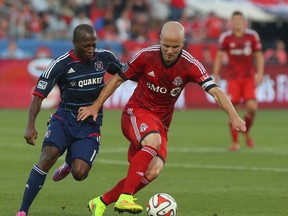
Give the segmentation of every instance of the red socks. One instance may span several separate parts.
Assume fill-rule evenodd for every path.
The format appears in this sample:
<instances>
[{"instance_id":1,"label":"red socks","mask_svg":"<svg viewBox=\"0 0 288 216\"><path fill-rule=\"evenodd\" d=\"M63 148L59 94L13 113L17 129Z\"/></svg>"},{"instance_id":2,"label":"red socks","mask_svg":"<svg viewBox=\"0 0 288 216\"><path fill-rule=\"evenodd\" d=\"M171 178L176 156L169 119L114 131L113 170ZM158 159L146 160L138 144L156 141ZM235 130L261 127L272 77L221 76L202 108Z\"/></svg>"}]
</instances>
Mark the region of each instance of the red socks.
<instances>
[{"instance_id":1,"label":"red socks","mask_svg":"<svg viewBox=\"0 0 288 216\"><path fill-rule=\"evenodd\" d=\"M129 167L127 176L125 184L123 188L123 193L130 194L134 194L137 186L139 185L147 170L151 161L157 153L156 149L150 146L144 146L133 158Z\"/></svg>"},{"instance_id":2,"label":"red socks","mask_svg":"<svg viewBox=\"0 0 288 216\"><path fill-rule=\"evenodd\" d=\"M137 153L136 153L131 162L128 171L127 177L119 181L116 186L102 196L102 199L106 205L108 205L113 202L117 201L121 193L132 194L136 193L144 187L148 185L151 182L146 178L145 174L148 168L150 163L154 157L157 153L156 149L150 146L145 146Z\"/></svg>"},{"instance_id":3,"label":"red socks","mask_svg":"<svg viewBox=\"0 0 288 216\"><path fill-rule=\"evenodd\" d=\"M231 123L229 123L230 131L232 139L233 144L234 143L238 143L239 142L238 137L238 132L233 128Z\"/></svg>"},{"instance_id":4,"label":"red socks","mask_svg":"<svg viewBox=\"0 0 288 216\"><path fill-rule=\"evenodd\" d=\"M254 121L255 115L252 115L248 113L245 114L246 129L246 133L248 133Z\"/></svg>"},{"instance_id":5,"label":"red socks","mask_svg":"<svg viewBox=\"0 0 288 216\"><path fill-rule=\"evenodd\" d=\"M126 178L125 178L121 180L112 188L112 189L107 192L101 197L103 202L107 205L111 204L112 203L117 201L121 193L126 180Z\"/></svg>"}]
</instances>

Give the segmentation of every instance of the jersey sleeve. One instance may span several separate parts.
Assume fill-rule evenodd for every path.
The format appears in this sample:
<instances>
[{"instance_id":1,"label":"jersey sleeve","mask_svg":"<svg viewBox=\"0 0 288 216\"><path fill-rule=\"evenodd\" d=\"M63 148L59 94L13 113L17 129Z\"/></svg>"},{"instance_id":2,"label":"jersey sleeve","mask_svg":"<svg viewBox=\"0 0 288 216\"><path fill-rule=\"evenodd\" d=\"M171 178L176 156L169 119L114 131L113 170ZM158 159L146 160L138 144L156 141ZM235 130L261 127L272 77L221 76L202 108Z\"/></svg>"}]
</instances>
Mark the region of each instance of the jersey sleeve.
<instances>
[{"instance_id":1,"label":"jersey sleeve","mask_svg":"<svg viewBox=\"0 0 288 216\"><path fill-rule=\"evenodd\" d=\"M120 71L123 66L123 65L120 61L112 52L107 50L107 52L109 55L109 60L110 58L109 62L110 62L108 67L107 70L108 73L113 75L120 72Z\"/></svg>"},{"instance_id":2,"label":"jersey sleeve","mask_svg":"<svg viewBox=\"0 0 288 216\"><path fill-rule=\"evenodd\" d=\"M60 65L62 64L56 60L53 60L41 75L39 78L33 93L33 95L37 95L43 98L46 98L54 86L57 81L57 80L63 69L64 68Z\"/></svg>"},{"instance_id":3,"label":"jersey sleeve","mask_svg":"<svg viewBox=\"0 0 288 216\"><path fill-rule=\"evenodd\" d=\"M190 73L190 81L198 83L203 89L207 92L212 88L217 86L214 81L211 77L207 72L204 66L198 60L194 59L190 67L192 71Z\"/></svg>"},{"instance_id":4,"label":"jersey sleeve","mask_svg":"<svg viewBox=\"0 0 288 216\"><path fill-rule=\"evenodd\" d=\"M143 64L145 56L145 53L142 51L145 51L145 49L142 49L124 66L123 65L122 70L120 74L119 75L125 80L130 79L128 80L137 81L143 72L145 67L145 64Z\"/></svg>"},{"instance_id":5,"label":"jersey sleeve","mask_svg":"<svg viewBox=\"0 0 288 216\"><path fill-rule=\"evenodd\" d=\"M253 41L252 48L254 52L259 51L263 50L262 49L262 46L260 38L257 32L253 30L252 31Z\"/></svg>"}]
</instances>

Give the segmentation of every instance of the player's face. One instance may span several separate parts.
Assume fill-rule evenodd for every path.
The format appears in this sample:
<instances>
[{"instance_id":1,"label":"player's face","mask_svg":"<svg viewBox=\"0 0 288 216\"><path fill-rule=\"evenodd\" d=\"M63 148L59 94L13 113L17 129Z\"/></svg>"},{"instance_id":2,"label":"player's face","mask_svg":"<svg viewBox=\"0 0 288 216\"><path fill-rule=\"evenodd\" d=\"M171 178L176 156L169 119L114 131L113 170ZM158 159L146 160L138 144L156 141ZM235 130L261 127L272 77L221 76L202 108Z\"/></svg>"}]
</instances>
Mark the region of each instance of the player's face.
<instances>
[{"instance_id":1,"label":"player's face","mask_svg":"<svg viewBox=\"0 0 288 216\"><path fill-rule=\"evenodd\" d=\"M86 61L92 58L94 53L95 48L96 50L97 39L96 41L96 36L92 35L87 35L86 37L81 40L74 41L74 45L75 55L79 58Z\"/></svg>"},{"instance_id":2,"label":"player's face","mask_svg":"<svg viewBox=\"0 0 288 216\"><path fill-rule=\"evenodd\" d=\"M234 31L239 31L244 30L245 24L245 20L243 16L239 15L234 15L232 18L232 27Z\"/></svg>"},{"instance_id":3,"label":"player's face","mask_svg":"<svg viewBox=\"0 0 288 216\"><path fill-rule=\"evenodd\" d=\"M179 38L170 39L168 38L163 37L160 41L162 56L164 60L167 64L171 64L177 60L177 58L183 47L183 40Z\"/></svg>"}]
</instances>

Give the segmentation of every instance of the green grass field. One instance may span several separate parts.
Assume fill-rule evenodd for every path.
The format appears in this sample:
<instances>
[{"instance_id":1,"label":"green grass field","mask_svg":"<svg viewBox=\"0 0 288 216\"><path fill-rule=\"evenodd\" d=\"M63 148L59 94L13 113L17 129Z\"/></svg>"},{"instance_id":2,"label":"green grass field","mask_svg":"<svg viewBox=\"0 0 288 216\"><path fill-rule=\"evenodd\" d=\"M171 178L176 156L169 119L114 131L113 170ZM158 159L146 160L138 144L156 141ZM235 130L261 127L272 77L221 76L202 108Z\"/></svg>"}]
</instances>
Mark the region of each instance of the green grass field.
<instances>
[{"instance_id":1,"label":"green grass field","mask_svg":"<svg viewBox=\"0 0 288 216\"><path fill-rule=\"evenodd\" d=\"M253 128L251 132L256 144L254 149L247 149L241 136L242 145L240 152L230 152L226 149L230 146L226 114L219 110L190 110L188 111L176 111L174 117L169 134L169 153L166 165L159 178L137 194L139 204L145 205L150 197L155 193L162 192L168 193L176 199L179 209L177 216L288 216L288 211L288 114L287 110L259 111ZM89 200L111 188L118 180L126 175L127 168L126 153L128 144L122 135L120 128L120 111L106 111L104 123L102 130L102 142L101 151L97 158L88 178L84 181L80 182L75 181L70 174L65 180L54 183L51 178L54 169L64 162L64 158L62 156L49 173L44 186L30 209L29 216L81 216L90 215L86 207ZM51 111L44 111L40 113L37 123L39 136L36 148L26 144L23 138L27 116L27 110L0 110L0 168L1 172L0 197L0 216L13 216L19 208L27 178L34 163L38 161L42 140L46 127L46 123ZM113 204L107 208L105 216L119 215L113 211ZM145 212L139 216L146 216Z\"/></svg>"}]
</instances>

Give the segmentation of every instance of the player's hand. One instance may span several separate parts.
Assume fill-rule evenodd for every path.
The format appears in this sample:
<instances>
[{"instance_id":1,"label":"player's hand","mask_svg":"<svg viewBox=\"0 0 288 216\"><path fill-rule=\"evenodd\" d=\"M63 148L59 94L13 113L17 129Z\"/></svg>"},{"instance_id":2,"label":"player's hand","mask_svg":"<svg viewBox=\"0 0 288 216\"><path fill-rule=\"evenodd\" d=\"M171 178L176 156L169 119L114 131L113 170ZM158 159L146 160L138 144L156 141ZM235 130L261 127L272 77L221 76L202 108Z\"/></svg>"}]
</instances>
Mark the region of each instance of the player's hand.
<instances>
[{"instance_id":1,"label":"player's hand","mask_svg":"<svg viewBox=\"0 0 288 216\"><path fill-rule=\"evenodd\" d=\"M93 118L93 121L97 121L96 120L98 116L98 110L97 110L91 106L88 106L84 107L80 107L78 111L77 120L78 121L83 121L90 116L94 117Z\"/></svg>"},{"instance_id":2,"label":"player's hand","mask_svg":"<svg viewBox=\"0 0 288 216\"><path fill-rule=\"evenodd\" d=\"M24 137L25 138L27 143L31 145L35 145L34 146L36 145L36 140L38 136L38 132L34 129L36 128L32 128L27 126L26 131Z\"/></svg>"},{"instance_id":3,"label":"player's hand","mask_svg":"<svg viewBox=\"0 0 288 216\"><path fill-rule=\"evenodd\" d=\"M238 118L234 120L231 120L231 123L234 129L238 132L242 133L246 132L246 122L240 118Z\"/></svg>"}]
</instances>

